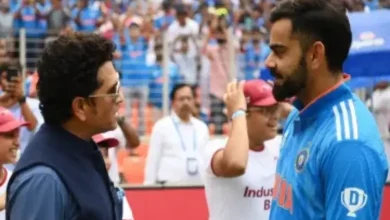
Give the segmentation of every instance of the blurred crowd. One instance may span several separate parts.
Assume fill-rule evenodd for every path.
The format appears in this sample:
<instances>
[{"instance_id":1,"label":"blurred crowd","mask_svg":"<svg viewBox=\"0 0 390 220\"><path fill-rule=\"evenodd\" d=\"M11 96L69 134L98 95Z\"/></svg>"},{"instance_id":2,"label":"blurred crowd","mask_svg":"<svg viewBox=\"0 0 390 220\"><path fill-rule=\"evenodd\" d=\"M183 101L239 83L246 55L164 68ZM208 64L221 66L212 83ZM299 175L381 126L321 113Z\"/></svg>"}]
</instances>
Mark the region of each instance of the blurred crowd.
<instances>
[{"instance_id":1,"label":"blurred crowd","mask_svg":"<svg viewBox=\"0 0 390 220\"><path fill-rule=\"evenodd\" d=\"M188 83L199 89L197 108L193 111L206 122L211 124L212 130L221 135L226 118L222 112L223 104L221 99L227 82L233 77L243 79L259 78L263 64L270 50L267 44L267 35L269 27L267 17L278 0L99 0L0 0L0 60L3 70L11 58L18 59L20 50L20 29L25 28L26 70L31 76L27 78L26 89L30 96L35 96L34 85L36 81L35 64L46 43L58 36L74 31L98 33L115 42L117 49L115 56L115 64L122 77L122 85L126 99L125 108L130 117L136 110L139 134L147 133L147 121L155 121L162 116L164 71L169 73L169 89L177 82ZM389 0L337 0L348 11L366 11L390 7ZM146 108L152 105L152 119L146 119Z\"/></svg>"},{"instance_id":2,"label":"blurred crowd","mask_svg":"<svg viewBox=\"0 0 390 220\"><path fill-rule=\"evenodd\" d=\"M226 124L227 120L222 99L227 83L233 78L250 80L260 78L265 60L269 54L268 37L269 24L267 19L272 9L280 0L96 0L0 0L0 64L1 80L0 105L9 109L16 116L30 122L30 126L22 129L21 140L21 148L22 152L34 132L43 121L39 108L35 86L38 80L35 65L45 45L60 35L65 35L74 31L83 32L94 32L112 40L116 46L114 63L121 76L121 86L125 101L123 108L127 118L137 119L130 124L135 126L139 135L149 135L154 123L163 116L164 100L163 95L167 96L174 86L181 82L193 87L196 100L193 115L205 122L212 134L226 134ZM348 12L369 11L384 8L390 8L390 0L334 0ZM8 90L10 81L5 78L5 72L10 73L14 68L18 73L24 70L27 74L24 79L19 76ZM376 111L382 104L370 103L376 117L381 111ZM21 51L26 56L25 63L21 58ZM383 128L387 134L388 124L383 124ZM167 89L164 95L164 84L168 84ZM139 145L139 139L137 144L130 144L133 148ZM5 96L3 91L7 92L13 96ZM23 90L28 97L24 99ZM389 97L380 93L381 97ZM126 140L122 138L122 146ZM387 93L390 86L386 85ZM115 167L114 173L119 173ZM118 182L119 177L113 178ZM388 121L378 118L379 121ZM112 157L116 160L114 152Z\"/></svg>"}]
</instances>

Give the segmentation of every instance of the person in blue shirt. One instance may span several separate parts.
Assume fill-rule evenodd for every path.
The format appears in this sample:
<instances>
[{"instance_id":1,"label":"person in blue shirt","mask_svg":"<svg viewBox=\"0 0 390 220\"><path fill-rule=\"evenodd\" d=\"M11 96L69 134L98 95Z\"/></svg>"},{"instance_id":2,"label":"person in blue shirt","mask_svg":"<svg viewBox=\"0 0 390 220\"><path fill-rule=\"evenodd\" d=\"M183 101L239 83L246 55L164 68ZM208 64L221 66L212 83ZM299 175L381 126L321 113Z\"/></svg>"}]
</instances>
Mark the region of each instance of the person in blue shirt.
<instances>
[{"instance_id":1,"label":"person in blue shirt","mask_svg":"<svg viewBox=\"0 0 390 220\"><path fill-rule=\"evenodd\" d=\"M61 36L46 47L38 64L39 81L37 86L40 109L45 121L28 145L18 162L9 182L7 190L6 219L19 220L25 219L38 220L122 220L121 203L109 177L101 154L97 146L92 139L93 135L116 129L118 124L116 115L123 99L119 92L120 88L119 76L112 63L114 48L112 42L98 35L90 34L75 33L67 36Z\"/></svg>"},{"instance_id":2,"label":"person in blue shirt","mask_svg":"<svg viewBox=\"0 0 390 220\"><path fill-rule=\"evenodd\" d=\"M72 10L71 15L72 19L74 19L74 23L72 23L73 29L77 31L86 32L94 32L102 23L103 22L102 13L99 7L95 7L95 5L91 4L90 5L88 0L81 0L77 3L77 7Z\"/></svg>"},{"instance_id":3,"label":"person in blue shirt","mask_svg":"<svg viewBox=\"0 0 390 220\"><path fill-rule=\"evenodd\" d=\"M270 51L269 47L265 42L264 35L265 37L266 32L264 28L253 27L252 32L252 40L248 44L246 47L245 54L245 79L247 80L254 79L258 79L260 76L260 69L264 66L264 62L268 55Z\"/></svg>"},{"instance_id":4,"label":"person in blue shirt","mask_svg":"<svg viewBox=\"0 0 390 220\"><path fill-rule=\"evenodd\" d=\"M318 220L375 220L379 219L384 187L388 171L388 166L382 141L377 126L371 113L365 105L348 87L345 82L350 77L342 72L343 63L347 57L352 39L351 27L344 11L338 9L326 0L286 0L276 6L271 15L270 47L272 51L265 62L275 79L273 93L278 102L295 96L294 109L286 120L279 157L271 207L270 220Z\"/></svg>"},{"instance_id":5,"label":"person in blue shirt","mask_svg":"<svg viewBox=\"0 0 390 220\"><path fill-rule=\"evenodd\" d=\"M38 4L33 0L21 0L21 2L16 10L14 17L15 17L14 22L15 37L19 37L19 30L23 27L26 31L26 59L27 57L26 63L28 70L32 70L35 66L36 60L39 54L38 51L43 48L42 39L41 39L43 31L42 27L40 22L43 17L43 15L39 9ZM15 41L15 48L19 48L19 41ZM15 57L19 57L19 53L17 50L15 53Z\"/></svg>"},{"instance_id":6,"label":"person in blue shirt","mask_svg":"<svg viewBox=\"0 0 390 220\"><path fill-rule=\"evenodd\" d=\"M121 82L124 89L124 94L127 100L126 107L126 112L131 112L133 100L139 100L139 122L138 129L140 134L145 133L145 119L144 110L147 106L148 90L148 85L151 79L151 73L146 66L146 54L148 47L148 43L142 35L141 37L140 26L138 23L132 22L128 28L115 35L113 40L117 46L118 54L120 54L120 59L117 63L122 75Z\"/></svg>"},{"instance_id":7,"label":"person in blue shirt","mask_svg":"<svg viewBox=\"0 0 390 220\"><path fill-rule=\"evenodd\" d=\"M163 90L164 78L162 64L163 60L162 53L162 45L155 45L156 57L156 63L149 67L152 72L152 80L149 85L149 95L148 99L151 104L157 109L162 110L163 106ZM169 70L169 91L171 91L174 85L178 83L182 82L183 79L181 74L180 74L178 66L174 62L169 62L168 66Z\"/></svg>"},{"instance_id":8,"label":"person in blue shirt","mask_svg":"<svg viewBox=\"0 0 390 220\"><path fill-rule=\"evenodd\" d=\"M162 31L167 30L167 29L175 20L175 16L174 16L172 3L169 1L164 1L162 4L163 14L155 19L154 21L154 25L153 25L157 30Z\"/></svg>"}]
</instances>

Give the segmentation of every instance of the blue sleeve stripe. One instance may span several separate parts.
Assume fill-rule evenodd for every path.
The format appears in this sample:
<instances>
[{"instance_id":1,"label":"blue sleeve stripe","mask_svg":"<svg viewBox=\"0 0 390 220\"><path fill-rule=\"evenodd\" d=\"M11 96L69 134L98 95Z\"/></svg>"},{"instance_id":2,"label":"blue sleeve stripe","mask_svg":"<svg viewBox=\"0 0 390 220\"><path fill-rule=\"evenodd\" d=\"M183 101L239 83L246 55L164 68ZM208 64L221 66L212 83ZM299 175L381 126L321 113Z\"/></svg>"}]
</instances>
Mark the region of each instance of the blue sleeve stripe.
<instances>
[{"instance_id":1,"label":"blue sleeve stripe","mask_svg":"<svg viewBox=\"0 0 390 220\"><path fill-rule=\"evenodd\" d=\"M335 117L336 135L337 141L350 140L357 140L359 136L357 118L356 113L355 106L352 99L348 99L347 101L343 101L334 106L333 107L334 119Z\"/></svg>"}]
</instances>

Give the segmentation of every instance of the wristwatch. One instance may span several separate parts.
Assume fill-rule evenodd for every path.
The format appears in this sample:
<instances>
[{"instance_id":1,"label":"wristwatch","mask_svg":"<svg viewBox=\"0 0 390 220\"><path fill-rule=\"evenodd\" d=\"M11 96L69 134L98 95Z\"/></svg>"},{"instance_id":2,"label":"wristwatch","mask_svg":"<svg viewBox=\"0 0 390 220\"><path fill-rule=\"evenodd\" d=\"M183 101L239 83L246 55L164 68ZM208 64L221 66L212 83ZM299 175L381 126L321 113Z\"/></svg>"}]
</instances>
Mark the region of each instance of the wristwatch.
<instances>
[{"instance_id":1,"label":"wristwatch","mask_svg":"<svg viewBox=\"0 0 390 220\"><path fill-rule=\"evenodd\" d=\"M26 101L26 97L24 96L18 100L19 105L20 104L24 104Z\"/></svg>"}]
</instances>

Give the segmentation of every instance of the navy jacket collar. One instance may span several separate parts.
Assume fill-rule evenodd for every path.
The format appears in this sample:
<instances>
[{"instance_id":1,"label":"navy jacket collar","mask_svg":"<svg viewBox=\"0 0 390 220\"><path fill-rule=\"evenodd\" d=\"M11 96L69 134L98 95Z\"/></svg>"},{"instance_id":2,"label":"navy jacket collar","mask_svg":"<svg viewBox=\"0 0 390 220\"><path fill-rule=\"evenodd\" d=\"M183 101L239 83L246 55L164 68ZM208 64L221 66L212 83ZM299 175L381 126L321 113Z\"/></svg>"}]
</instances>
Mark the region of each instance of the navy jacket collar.
<instances>
[{"instance_id":1,"label":"navy jacket collar","mask_svg":"<svg viewBox=\"0 0 390 220\"><path fill-rule=\"evenodd\" d=\"M51 135L55 135L59 140L67 140L66 146L66 150L70 152L71 153L76 153L76 154L81 152L88 153L98 150L98 148L96 144L91 140L87 141L71 133L62 127L60 126L51 125L47 124L43 124L40 129L43 133L47 132L51 134ZM61 145L65 143L57 143ZM71 143L73 144L68 144Z\"/></svg>"}]
</instances>

